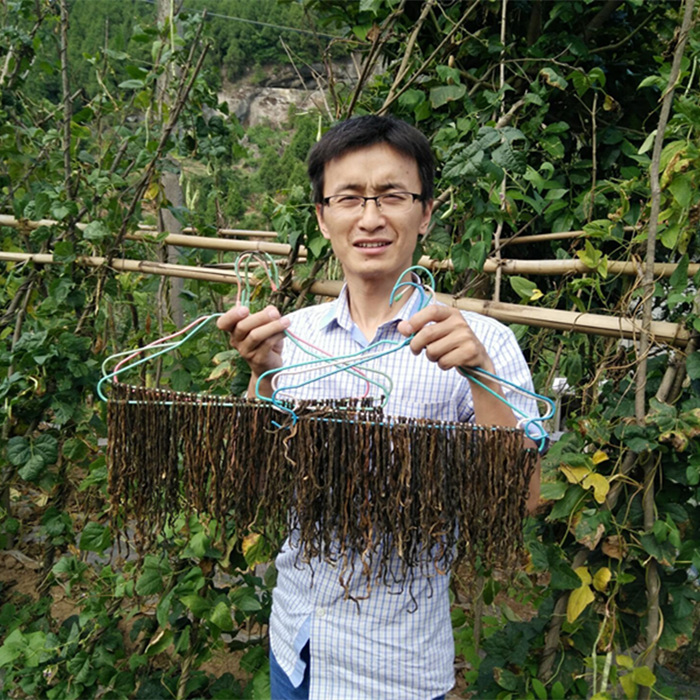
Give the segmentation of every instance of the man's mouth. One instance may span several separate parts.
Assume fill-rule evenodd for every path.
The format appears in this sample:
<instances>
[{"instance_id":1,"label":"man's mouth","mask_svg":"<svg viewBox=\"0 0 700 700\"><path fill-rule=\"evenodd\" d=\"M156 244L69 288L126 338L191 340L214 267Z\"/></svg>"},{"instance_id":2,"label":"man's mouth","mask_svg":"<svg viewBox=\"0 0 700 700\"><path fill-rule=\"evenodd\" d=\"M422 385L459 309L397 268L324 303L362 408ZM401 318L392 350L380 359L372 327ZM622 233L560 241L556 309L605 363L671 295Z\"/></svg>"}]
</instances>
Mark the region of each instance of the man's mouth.
<instances>
[{"instance_id":1,"label":"man's mouth","mask_svg":"<svg viewBox=\"0 0 700 700\"><path fill-rule=\"evenodd\" d=\"M378 248L387 246L389 243L386 241L379 241L377 242L360 242L355 244L355 247L364 248Z\"/></svg>"}]
</instances>

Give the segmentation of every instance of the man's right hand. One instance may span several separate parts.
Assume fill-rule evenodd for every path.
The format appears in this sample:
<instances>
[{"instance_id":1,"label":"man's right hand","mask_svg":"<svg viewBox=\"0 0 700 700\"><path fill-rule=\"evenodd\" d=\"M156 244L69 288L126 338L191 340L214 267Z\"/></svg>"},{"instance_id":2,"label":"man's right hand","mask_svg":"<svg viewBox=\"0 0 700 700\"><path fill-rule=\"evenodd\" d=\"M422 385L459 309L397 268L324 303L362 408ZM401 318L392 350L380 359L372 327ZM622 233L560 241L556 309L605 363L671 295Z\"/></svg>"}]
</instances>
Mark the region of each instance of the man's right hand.
<instances>
[{"instance_id":1,"label":"man's right hand","mask_svg":"<svg viewBox=\"0 0 700 700\"><path fill-rule=\"evenodd\" d=\"M256 385L259 377L267 371L280 368L283 364L281 355L285 331L289 326L289 320L281 315L278 309L271 305L259 312L251 314L249 308L242 306L235 306L217 320L217 327L230 334L230 343L247 363L251 370L251 379L248 389L248 396L252 398L256 396ZM271 396L272 390L270 378L265 378L258 388L260 395Z\"/></svg>"}]
</instances>

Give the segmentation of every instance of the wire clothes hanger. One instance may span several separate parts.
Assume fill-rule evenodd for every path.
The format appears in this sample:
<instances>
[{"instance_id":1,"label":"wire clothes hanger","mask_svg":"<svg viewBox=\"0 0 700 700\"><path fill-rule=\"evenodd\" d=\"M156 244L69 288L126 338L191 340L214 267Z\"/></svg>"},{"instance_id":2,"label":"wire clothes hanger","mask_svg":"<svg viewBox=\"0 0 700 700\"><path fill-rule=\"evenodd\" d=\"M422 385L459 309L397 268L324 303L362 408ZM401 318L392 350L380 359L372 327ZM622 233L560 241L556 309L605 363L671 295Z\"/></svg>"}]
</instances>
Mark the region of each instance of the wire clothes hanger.
<instances>
[{"instance_id":1,"label":"wire clothes hanger","mask_svg":"<svg viewBox=\"0 0 700 700\"><path fill-rule=\"evenodd\" d=\"M378 358L397 351L409 344L413 335L399 341L389 340L378 341L355 353L334 357L287 330L284 336L309 355L310 360L262 373L256 385L256 398L271 405L281 412L290 416L294 425L298 417L294 409L294 403L282 398L291 391L342 372L349 372L365 382L365 394L359 398L368 398L371 385L379 388L382 398L379 406L385 407L393 388L393 380L387 373L362 366ZM518 425L528 437L537 443L540 453L547 447L547 433L542 424L554 416L555 408L554 401L480 368L470 367L458 367L459 373L480 386L506 405L519 417ZM104 401L109 400L104 391L105 383L118 383L121 375L164 354L178 349L211 322L224 314L216 313L198 318L176 332L136 349L113 354L104 361L102 367L103 375L97 386L98 396ZM236 305L249 306L252 294L251 264L254 260L260 265L274 292L279 288L279 276L276 264L269 254L250 251L237 256L234 269L238 284ZM420 293L420 310L434 302L435 281L431 272L422 266L413 266L403 272L392 289L390 306L412 287ZM548 410L544 416L529 416L499 393L485 384L484 380L495 382L544 404ZM271 378L273 389L272 397L264 396L259 391L261 380ZM283 384L281 379L301 374L308 376L309 370L319 372L315 376L300 381ZM421 284L417 276L418 271L426 276L430 284ZM406 274L412 274L412 279L405 281Z\"/></svg>"},{"instance_id":2,"label":"wire clothes hanger","mask_svg":"<svg viewBox=\"0 0 700 700\"><path fill-rule=\"evenodd\" d=\"M357 369L363 364L406 347L414 336L412 335L399 341L383 340L372 343L358 352L332 358L316 354L315 359L282 368L267 371L260 376L256 385L256 397L260 400L272 403L275 407L291 416L292 422L296 422L297 417L292 405L281 400L281 395L341 372ZM528 437L537 443L539 452L546 450L548 435L542 424L554 416L555 404L551 399L524 388L481 368L471 367L458 367L459 373L477 384L506 405L518 416L518 428L522 429ZM422 266L413 266L404 271L392 289L390 306L396 301L411 287L417 289L421 296L419 309L423 309L430 303L435 303L434 292L435 281L431 272ZM503 396L485 384L483 380L490 380L505 386L518 393L545 404L548 410L544 416L529 416ZM281 385L281 378L290 375L307 374L308 370L330 368L318 375L300 382ZM415 281L402 281L408 273L420 272L428 276L429 284L421 284ZM259 389L262 381L267 378L272 378L273 394L269 397L261 394ZM382 408L386 405L393 383L390 383L381 403ZM378 348L386 348L377 353L373 351ZM391 378L382 374L391 382ZM378 371L365 369L364 371Z\"/></svg>"}]
</instances>

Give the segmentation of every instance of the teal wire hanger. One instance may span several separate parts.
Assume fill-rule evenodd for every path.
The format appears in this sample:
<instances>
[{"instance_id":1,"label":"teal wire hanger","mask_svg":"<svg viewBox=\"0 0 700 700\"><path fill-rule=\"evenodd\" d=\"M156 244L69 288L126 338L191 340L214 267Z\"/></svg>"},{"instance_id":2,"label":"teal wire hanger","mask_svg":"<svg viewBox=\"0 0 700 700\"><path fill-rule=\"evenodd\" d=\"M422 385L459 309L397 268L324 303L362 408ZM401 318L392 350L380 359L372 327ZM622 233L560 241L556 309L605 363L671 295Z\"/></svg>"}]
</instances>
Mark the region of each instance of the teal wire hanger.
<instances>
[{"instance_id":1,"label":"teal wire hanger","mask_svg":"<svg viewBox=\"0 0 700 700\"><path fill-rule=\"evenodd\" d=\"M256 384L256 396L259 400L272 403L275 408L290 415L294 424L298 417L289 401L282 400L281 395L341 372L348 372L381 390L381 406L385 407L393 387L393 381L386 373L361 366L366 363L399 350L409 344L414 334L399 341L380 340L357 352L338 357L326 356L321 349L312 346L290 332L285 331L285 336L308 354L313 359L262 373ZM507 405L519 418L518 425L538 446L540 453L546 449L548 436L543 423L553 417L556 410L554 401L480 368L458 367L459 372ZM224 314L216 313L200 317L175 333L133 350L124 351L111 355L102 364L102 376L97 385L97 393L102 401L109 400L104 391L105 383L117 382L121 375L162 355L178 349L212 321ZM238 282L237 305L249 306L252 294L250 263L254 260L260 263L274 292L279 286L279 276L275 262L269 255L247 250L236 257L235 272ZM423 266L411 266L400 275L391 292L390 306L403 296L410 287L419 291L421 310L433 301L435 281L431 272ZM548 410L545 416L530 416L481 381L479 377L489 379L546 405ZM313 377L300 382L281 386L274 378L301 372L305 374L314 367L328 369ZM259 390L262 380L272 377L274 390L271 397L262 395ZM429 284L420 284L415 273L411 280L403 281L406 275L419 272L427 276ZM371 378L368 374L381 376L383 381ZM386 348L377 353L373 351L381 347ZM107 368L115 362L112 370Z\"/></svg>"}]
</instances>

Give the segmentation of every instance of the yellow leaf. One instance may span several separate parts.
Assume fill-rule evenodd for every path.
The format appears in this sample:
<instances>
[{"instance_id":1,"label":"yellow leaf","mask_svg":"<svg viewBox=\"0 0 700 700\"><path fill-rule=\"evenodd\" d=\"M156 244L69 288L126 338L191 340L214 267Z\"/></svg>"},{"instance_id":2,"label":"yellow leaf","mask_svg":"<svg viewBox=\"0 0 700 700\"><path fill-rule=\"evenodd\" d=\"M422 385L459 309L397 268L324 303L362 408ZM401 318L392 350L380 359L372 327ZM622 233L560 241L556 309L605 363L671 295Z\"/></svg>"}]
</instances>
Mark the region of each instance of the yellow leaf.
<instances>
[{"instance_id":1,"label":"yellow leaf","mask_svg":"<svg viewBox=\"0 0 700 700\"><path fill-rule=\"evenodd\" d=\"M259 541L262 535L258 533L251 533L245 536L241 544L242 554L243 552L244 558L248 552L259 543Z\"/></svg>"},{"instance_id":2,"label":"yellow leaf","mask_svg":"<svg viewBox=\"0 0 700 700\"><path fill-rule=\"evenodd\" d=\"M572 467L564 465L560 467L560 469L570 483L579 484L592 472L586 467Z\"/></svg>"},{"instance_id":3,"label":"yellow leaf","mask_svg":"<svg viewBox=\"0 0 700 700\"><path fill-rule=\"evenodd\" d=\"M249 567L253 567L257 564L268 562L272 554L269 542L261 535L257 533L251 533L244 538L242 542L242 550L245 560Z\"/></svg>"},{"instance_id":4,"label":"yellow leaf","mask_svg":"<svg viewBox=\"0 0 700 700\"><path fill-rule=\"evenodd\" d=\"M592 458L593 464L596 465L609 459L608 455L602 450L597 450L594 454Z\"/></svg>"},{"instance_id":5,"label":"yellow leaf","mask_svg":"<svg viewBox=\"0 0 700 700\"><path fill-rule=\"evenodd\" d=\"M606 567L601 567L595 574L593 578L593 585L595 589L601 592L605 591L610 580L612 575L610 569Z\"/></svg>"},{"instance_id":6,"label":"yellow leaf","mask_svg":"<svg viewBox=\"0 0 700 700\"><path fill-rule=\"evenodd\" d=\"M634 666L634 662L632 658L628 656L624 655L619 655L616 657L616 661L619 666L626 669L632 669Z\"/></svg>"},{"instance_id":7,"label":"yellow leaf","mask_svg":"<svg viewBox=\"0 0 700 700\"><path fill-rule=\"evenodd\" d=\"M620 684L621 684L626 696L629 700L633 700L637 694L637 685L631 675L629 674L620 677Z\"/></svg>"},{"instance_id":8,"label":"yellow leaf","mask_svg":"<svg viewBox=\"0 0 700 700\"><path fill-rule=\"evenodd\" d=\"M155 201L160 193L160 185L156 180L150 183L146 192L144 195L144 199L151 201Z\"/></svg>"},{"instance_id":9,"label":"yellow leaf","mask_svg":"<svg viewBox=\"0 0 700 700\"><path fill-rule=\"evenodd\" d=\"M604 101L603 107L605 111L613 111L618 109L619 105L617 101L612 97L610 95L606 95Z\"/></svg>"},{"instance_id":10,"label":"yellow leaf","mask_svg":"<svg viewBox=\"0 0 700 700\"><path fill-rule=\"evenodd\" d=\"M532 293L529 299L530 301L534 301L542 297L543 297L543 293L537 288L535 288Z\"/></svg>"},{"instance_id":11,"label":"yellow leaf","mask_svg":"<svg viewBox=\"0 0 700 700\"><path fill-rule=\"evenodd\" d=\"M594 595L589 586L585 584L571 592L569 598L567 606L567 619L569 623L573 623L583 611L594 599Z\"/></svg>"},{"instance_id":12,"label":"yellow leaf","mask_svg":"<svg viewBox=\"0 0 700 700\"><path fill-rule=\"evenodd\" d=\"M594 497L597 502L601 504L604 502L610 488L610 485L606 477L600 474L590 473L584 480L581 485L587 489L592 487L594 492Z\"/></svg>"},{"instance_id":13,"label":"yellow leaf","mask_svg":"<svg viewBox=\"0 0 700 700\"><path fill-rule=\"evenodd\" d=\"M587 567L583 566L579 566L574 570L581 580L583 585L588 585L592 583L592 578L589 572Z\"/></svg>"},{"instance_id":14,"label":"yellow leaf","mask_svg":"<svg viewBox=\"0 0 700 700\"><path fill-rule=\"evenodd\" d=\"M230 363L224 362L214 368L207 378L207 381L212 381L231 373L231 368Z\"/></svg>"}]
</instances>

